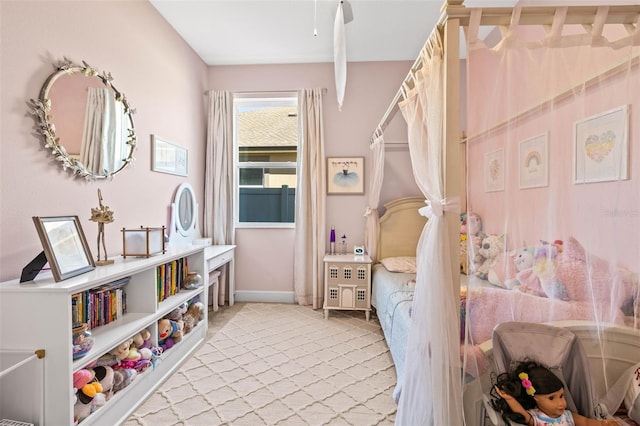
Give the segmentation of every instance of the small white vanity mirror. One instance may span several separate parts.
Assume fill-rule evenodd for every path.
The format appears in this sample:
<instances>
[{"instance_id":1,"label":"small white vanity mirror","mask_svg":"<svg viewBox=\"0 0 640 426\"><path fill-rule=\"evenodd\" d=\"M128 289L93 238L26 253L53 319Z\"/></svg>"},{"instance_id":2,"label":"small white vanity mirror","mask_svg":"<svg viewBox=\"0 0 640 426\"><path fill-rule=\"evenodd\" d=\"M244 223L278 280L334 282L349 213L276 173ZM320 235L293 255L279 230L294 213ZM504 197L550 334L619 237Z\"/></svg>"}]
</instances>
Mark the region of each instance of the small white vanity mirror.
<instances>
[{"instance_id":1,"label":"small white vanity mirror","mask_svg":"<svg viewBox=\"0 0 640 426\"><path fill-rule=\"evenodd\" d=\"M169 234L169 246L176 246L192 244L195 239L200 239L200 232L198 222L198 206L192 186L188 183L183 183L178 188L175 194L173 203L171 205L171 216Z\"/></svg>"}]
</instances>

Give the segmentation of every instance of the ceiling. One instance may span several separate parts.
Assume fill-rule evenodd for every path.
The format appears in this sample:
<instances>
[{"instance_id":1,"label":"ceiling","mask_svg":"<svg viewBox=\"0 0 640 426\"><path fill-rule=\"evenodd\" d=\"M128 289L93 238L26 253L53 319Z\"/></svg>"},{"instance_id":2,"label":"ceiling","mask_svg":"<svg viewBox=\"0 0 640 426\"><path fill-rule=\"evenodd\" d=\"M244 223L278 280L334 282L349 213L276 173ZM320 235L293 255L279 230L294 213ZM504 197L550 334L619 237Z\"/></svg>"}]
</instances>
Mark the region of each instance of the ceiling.
<instances>
[{"instance_id":1,"label":"ceiling","mask_svg":"<svg viewBox=\"0 0 640 426\"><path fill-rule=\"evenodd\" d=\"M208 65L311 63L333 62L333 25L339 0L151 0L149 1ZM347 61L368 61L415 60L439 17L443 0L347 0L352 10L353 20L346 24Z\"/></svg>"},{"instance_id":2,"label":"ceiling","mask_svg":"<svg viewBox=\"0 0 640 426\"><path fill-rule=\"evenodd\" d=\"M339 0L148 0L208 65L229 65L333 62L333 27ZM352 10L353 20L345 25L347 62L415 60L440 16L440 10L446 0L344 0ZM524 6L577 5L593 5L607 3L603 0L464 0L465 7L510 7L516 4ZM638 0L616 0L615 4L637 4ZM490 28L485 28L480 37L490 32Z\"/></svg>"}]
</instances>

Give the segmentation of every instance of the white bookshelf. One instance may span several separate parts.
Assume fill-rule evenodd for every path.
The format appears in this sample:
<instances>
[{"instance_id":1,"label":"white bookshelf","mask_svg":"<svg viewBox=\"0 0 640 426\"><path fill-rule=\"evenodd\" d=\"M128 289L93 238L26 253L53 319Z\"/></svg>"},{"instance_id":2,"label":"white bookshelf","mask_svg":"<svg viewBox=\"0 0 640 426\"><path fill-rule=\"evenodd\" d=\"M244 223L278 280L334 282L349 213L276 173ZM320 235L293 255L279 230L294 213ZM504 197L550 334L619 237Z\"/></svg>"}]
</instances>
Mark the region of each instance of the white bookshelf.
<instances>
[{"instance_id":1,"label":"white bookshelf","mask_svg":"<svg viewBox=\"0 0 640 426\"><path fill-rule=\"evenodd\" d=\"M0 380L0 417L39 424L41 414L45 425L72 425L74 416L73 373L77 371L145 328L151 332L152 343L157 344L157 321L180 304L197 296L207 307L209 256L205 256L205 246L188 245L169 249L166 254L160 254L147 258L118 258L113 265L101 266L90 272L56 283L50 273L41 272L34 281L20 284L17 280L0 283L0 351L29 351L40 348L45 350L43 383L44 389L44 413L37 413L25 403L24 397L33 385L33 375L26 369L21 374L18 370ZM207 328L207 311L205 308L205 318L177 344L159 356L154 369L149 368L133 380L130 385L114 395L107 403L84 420L80 425L114 425L123 422L145 398L152 394L168 376L174 372L205 340ZM72 328L71 299L72 295L124 277L131 277L126 287L127 313L110 324L91 329L95 344L86 356L72 360ZM184 290L158 303L156 272L158 266L182 258L187 258L189 271L196 271L203 277L204 286L193 290Z\"/></svg>"}]
</instances>

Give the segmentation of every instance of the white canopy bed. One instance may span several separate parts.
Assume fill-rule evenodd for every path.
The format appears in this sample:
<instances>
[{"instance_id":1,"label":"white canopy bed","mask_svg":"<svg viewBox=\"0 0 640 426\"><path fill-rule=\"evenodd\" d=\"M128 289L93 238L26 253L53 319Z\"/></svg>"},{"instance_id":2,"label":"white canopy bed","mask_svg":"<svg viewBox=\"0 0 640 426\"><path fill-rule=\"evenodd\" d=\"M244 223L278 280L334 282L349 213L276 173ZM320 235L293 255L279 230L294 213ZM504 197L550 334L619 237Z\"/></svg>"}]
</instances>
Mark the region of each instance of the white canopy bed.
<instances>
[{"instance_id":1,"label":"white canopy bed","mask_svg":"<svg viewBox=\"0 0 640 426\"><path fill-rule=\"evenodd\" d=\"M419 211L428 219L417 243L415 282L404 349L391 351L405 355L396 391L399 395L397 425L482 424L481 396L490 386L490 330L501 321L556 322L576 332L587 347L598 397L602 397L624 370L640 361L639 302L640 243L638 222L640 178L632 173L640 164L633 154L640 146L637 124L640 120L640 71L640 6L465 8L460 1L447 1L440 20L370 140L372 160L366 239L367 250L383 260L378 208L384 160L384 130L399 110L408 124L409 148L415 179L426 200ZM459 251L461 211L481 213L484 229L466 234L470 268L468 284L463 285L463 337L461 346L460 309L461 293ZM467 46L467 91L461 89L460 33L463 29ZM479 27L496 24L500 35L496 44L490 47L478 38ZM532 255L524 269L515 271L512 250L530 247ZM492 252L482 252L485 237L493 236L502 245ZM481 264L503 278L494 283L479 272ZM374 306L379 309L385 304L374 277ZM523 279L522 270L538 281L538 293ZM466 129L466 162L461 152L462 129ZM466 105L467 119L463 127L460 110ZM537 169L527 163L535 152L537 164ZM495 305L481 305L486 300L495 301ZM594 144L590 132L600 137Z\"/></svg>"}]
</instances>

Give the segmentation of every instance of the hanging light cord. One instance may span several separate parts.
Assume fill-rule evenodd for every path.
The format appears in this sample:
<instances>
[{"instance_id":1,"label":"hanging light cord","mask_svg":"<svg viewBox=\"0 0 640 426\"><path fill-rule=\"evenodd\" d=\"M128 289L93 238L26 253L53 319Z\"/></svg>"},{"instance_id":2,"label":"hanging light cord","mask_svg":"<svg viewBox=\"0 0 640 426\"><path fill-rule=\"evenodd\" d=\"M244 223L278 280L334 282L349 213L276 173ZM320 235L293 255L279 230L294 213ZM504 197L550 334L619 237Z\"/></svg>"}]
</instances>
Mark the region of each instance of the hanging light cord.
<instances>
[{"instance_id":1,"label":"hanging light cord","mask_svg":"<svg viewBox=\"0 0 640 426\"><path fill-rule=\"evenodd\" d=\"M314 31L313 33L314 37L318 35L317 30L317 0L314 0Z\"/></svg>"}]
</instances>

